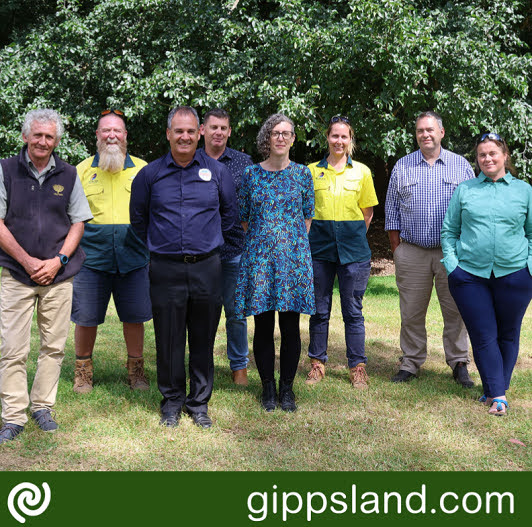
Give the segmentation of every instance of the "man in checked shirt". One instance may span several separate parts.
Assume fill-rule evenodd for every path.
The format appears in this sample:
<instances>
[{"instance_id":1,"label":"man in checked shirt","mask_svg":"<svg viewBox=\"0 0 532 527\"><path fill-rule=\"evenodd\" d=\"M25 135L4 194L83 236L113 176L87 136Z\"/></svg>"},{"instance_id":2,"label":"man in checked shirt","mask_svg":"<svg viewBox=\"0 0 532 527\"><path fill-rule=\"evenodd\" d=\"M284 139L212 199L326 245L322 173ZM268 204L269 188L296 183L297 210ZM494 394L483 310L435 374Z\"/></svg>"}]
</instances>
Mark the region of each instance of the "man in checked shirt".
<instances>
[{"instance_id":1,"label":"man in checked shirt","mask_svg":"<svg viewBox=\"0 0 532 527\"><path fill-rule=\"evenodd\" d=\"M391 380L396 383L408 382L417 375L427 356L426 315L434 284L436 289L444 322L443 345L447 364L452 368L454 380L465 387L472 387L473 383L467 371L469 360L467 332L454 301L449 292L446 272L441 262L442 256L440 233L443 221L451 196L459 183L475 177L472 169L466 159L441 147L441 141L445 134L441 118L436 112L428 111L420 114L416 120L416 139L420 149L400 159L393 169L388 188L385 209L385 229L388 233L396 269L396 281L399 292L401 319L400 346L403 354L399 371Z\"/></svg>"}]
</instances>

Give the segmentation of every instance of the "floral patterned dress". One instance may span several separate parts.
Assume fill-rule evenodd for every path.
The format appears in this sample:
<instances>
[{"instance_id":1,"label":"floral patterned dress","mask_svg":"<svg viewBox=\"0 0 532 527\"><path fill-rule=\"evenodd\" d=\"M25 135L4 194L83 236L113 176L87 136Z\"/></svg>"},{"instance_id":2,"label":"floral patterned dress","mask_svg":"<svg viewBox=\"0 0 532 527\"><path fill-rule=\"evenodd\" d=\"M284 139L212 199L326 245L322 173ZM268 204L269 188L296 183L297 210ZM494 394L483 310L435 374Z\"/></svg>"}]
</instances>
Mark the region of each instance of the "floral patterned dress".
<instances>
[{"instance_id":1,"label":"floral patterned dress","mask_svg":"<svg viewBox=\"0 0 532 527\"><path fill-rule=\"evenodd\" d=\"M239 195L241 221L249 223L241 262L236 292L236 315L241 318L269 311L291 311L308 314L315 313L312 263L308 237L304 220L314 216L314 192L311 172L304 166L291 162L283 171L266 171L258 164L246 168L242 178L242 183Z\"/></svg>"}]
</instances>

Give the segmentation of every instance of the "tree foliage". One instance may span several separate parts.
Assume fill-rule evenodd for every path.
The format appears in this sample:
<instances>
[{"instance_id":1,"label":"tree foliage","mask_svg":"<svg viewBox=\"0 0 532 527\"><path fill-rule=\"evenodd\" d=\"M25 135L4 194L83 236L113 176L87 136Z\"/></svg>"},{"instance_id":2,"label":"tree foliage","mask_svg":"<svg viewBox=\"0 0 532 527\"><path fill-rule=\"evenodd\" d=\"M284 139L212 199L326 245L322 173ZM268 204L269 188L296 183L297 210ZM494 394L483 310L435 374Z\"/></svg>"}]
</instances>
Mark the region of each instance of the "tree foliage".
<instances>
[{"instance_id":1,"label":"tree foliage","mask_svg":"<svg viewBox=\"0 0 532 527\"><path fill-rule=\"evenodd\" d=\"M486 130L496 131L507 138L522 176L530 177L532 169L532 103L529 91L532 57L523 39L530 34L529 0L347 0L194 0L89 0L51 2L42 0L31 21L14 18L5 26L0 54L0 156L11 154L20 148L20 122L26 110L44 105L59 110L69 123L59 152L74 164L94 150L94 124L101 108L118 107L127 113L132 152L150 161L166 150L165 125L168 109L177 104L190 104L201 113L215 106L223 106L232 114L232 146L254 153L257 129L269 114L283 110L296 122L298 142L294 156L302 163L317 159L325 146L323 132L331 115L348 115L356 131L359 155L374 166L391 161L413 150L413 121L419 110L434 109L443 115L449 148L470 156L475 136ZM7 2L7 12L23 2Z\"/></svg>"}]
</instances>

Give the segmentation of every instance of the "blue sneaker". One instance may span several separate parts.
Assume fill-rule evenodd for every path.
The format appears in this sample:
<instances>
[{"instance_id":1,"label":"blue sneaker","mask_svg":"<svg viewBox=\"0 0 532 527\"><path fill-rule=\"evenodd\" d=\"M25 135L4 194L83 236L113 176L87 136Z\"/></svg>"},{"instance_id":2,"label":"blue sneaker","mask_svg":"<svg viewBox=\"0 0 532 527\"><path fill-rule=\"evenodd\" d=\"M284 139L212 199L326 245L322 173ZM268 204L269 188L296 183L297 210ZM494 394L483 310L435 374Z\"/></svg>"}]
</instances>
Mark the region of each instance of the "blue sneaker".
<instances>
[{"instance_id":1,"label":"blue sneaker","mask_svg":"<svg viewBox=\"0 0 532 527\"><path fill-rule=\"evenodd\" d=\"M5 423L0 430L0 444L12 440L23 431L24 427L22 426L11 423Z\"/></svg>"},{"instance_id":2,"label":"blue sneaker","mask_svg":"<svg viewBox=\"0 0 532 527\"><path fill-rule=\"evenodd\" d=\"M45 432L54 432L58 429L58 425L52 417L50 409L44 409L36 411L32 415L32 417L41 430Z\"/></svg>"}]
</instances>

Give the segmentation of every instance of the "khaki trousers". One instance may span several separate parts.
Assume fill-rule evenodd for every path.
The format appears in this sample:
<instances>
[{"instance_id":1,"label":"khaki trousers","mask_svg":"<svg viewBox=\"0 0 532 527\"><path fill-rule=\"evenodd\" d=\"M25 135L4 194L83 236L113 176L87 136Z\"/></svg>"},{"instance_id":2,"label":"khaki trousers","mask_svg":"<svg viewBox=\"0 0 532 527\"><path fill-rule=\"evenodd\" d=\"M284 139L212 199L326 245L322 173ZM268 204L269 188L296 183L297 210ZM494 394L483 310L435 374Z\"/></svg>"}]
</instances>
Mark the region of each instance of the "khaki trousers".
<instances>
[{"instance_id":1,"label":"khaki trousers","mask_svg":"<svg viewBox=\"0 0 532 527\"><path fill-rule=\"evenodd\" d=\"M446 270L440 261L443 257L441 248L427 249L402 241L394 253L397 286L399 291L401 320L400 345L403 353L400 369L416 374L427 358L426 314L434 285L435 286L444 322L443 337L443 345L447 364L453 369L458 362L469 363L469 355L467 331L454 301L449 291Z\"/></svg>"},{"instance_id":2,"label":"khaki trousers","mask_svg":"<svg viewBox=\"0 0 532 527\"><path fill-rule=\"evenodd\" d=\"M0 397L2 405L2 422L24 425L28 419L25 411L31 400L31 413L43 409L51 409L55 403L61 366L64 355L64 348L70 326L70 318L72 298L72 278L54 285L30 287L13 278L5 267L1 274L0 301ZM30 336L33 313L37 306L37 320L40 336L40 347L37 368L31 392L28 397L28 389L26 364L30 350Z\"/></svg>"}]
</instances>

